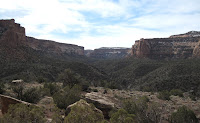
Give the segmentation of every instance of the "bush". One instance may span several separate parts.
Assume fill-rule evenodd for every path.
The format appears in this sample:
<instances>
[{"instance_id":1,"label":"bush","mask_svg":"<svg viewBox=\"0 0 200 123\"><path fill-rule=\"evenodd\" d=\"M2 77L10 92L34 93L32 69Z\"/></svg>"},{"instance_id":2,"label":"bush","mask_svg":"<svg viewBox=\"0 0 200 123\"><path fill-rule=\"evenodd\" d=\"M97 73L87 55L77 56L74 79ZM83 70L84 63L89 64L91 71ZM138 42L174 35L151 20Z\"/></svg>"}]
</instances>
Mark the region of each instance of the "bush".
<instances>
[{"instance_id":1,"label":"bush","mask_svg":"<svg viewBox=\"0 0 200 123\"><path fill-rule=\"evenodd\" d=\"M68 86L73 87L75 85L80 83L79 77L77 76L76 75L71 69L65 69L64 72L63 72L58 75L60 77L58 77L61 82L63 82L63 87Z\"/></svg>"},{"instance_id":2,"label":"bush","mask_svg":"<svg viewBox=\"0 0 200 123\"><path fill-rule=\"evenodd\" d=\"M136 122L135 117L135 115L133 114L129 114L126 110L122 109L121 109L116 112L117 113L112 114L111 119L110 118L111 123L132 123Z\"/></svg>"},{"instance_id":3,"label":"bush","mask_svg":"<svg viewBox=\"0 0 200 123\"><path fill-rule=\"evenodd\" d=\"M191 100L196 101L196 96L195 96L192 94L189 95L189 96Z\"/></svg>"},{"instance_id":4,"label":"bush","mask_svg":"<svg viewBox=\"0 0 200 123\"><path fill-rule=\"evenodd\" d=\"M53 110L54 113L52 117L52 122L50 123L63 123L64 119L62 117L62 111L57 107L56 106Z\"/></svg>"},{"instance_id":5,"label":"bush","mask_svg":"<svg viewBox=\"0 0 200 123\"><path fill-rule=\"evenodd\" d=\"M37 79L38 83L48 82L47 81L47 79L41 76L40 75Z\"/></svg>"},{"instance_id":6,"label":"bush","mask_svg":"<svg viewBox=\"0 0 200 123\"><path fill-rule=\"evenodd\" d=\"M66 109L70 104L74 103L79 100L80 100L81 92L81 87L78 85L76 85L71 88L68 86L65 87L65 88L58 92L53 95L53 99L58 108L62 109Z\"/></svg>"},{"instance_id":7,"label":"bush","mask_svg":"<svg viewBox=\"0 0 200 123\"><path fill-rule=\"evenodd\" d=\"M13 86L12 88L13 92L17 95L17 99L22 99L24 90L24 86L21 84L19 85Z\"/></svg>"},{"instance_id":8,"label":"bush","mask_svg":"<svg viewBox=\"0 0 200 123\"><path fill-rule=\"evenodd\" d=\"M177 111L177 112L172 113L170 121L172 123L198 123L198 120L195 115L193 111L189 109L185 106L181 106L183 107L179 107Z\"/></svg>"},{"instance_id":9,"label":"bush","mask_svg":"<svg viewBox=\"0 0 200 123\"><path fill-rule=\"evenodd\" d=\"M31 88L29 89L23 94L22 99L24 101L31 103L36 103L41 99L42 95L39 89L35 88Z\"/></svg>"},{"instance_id":10,"label":"bush","mask_svg":"<svg viewBox=\"0 0 200 123\"><path fill-rule=\"evenodd\" d=\"M96 89L92 89L93 92L98 92L98 90Z\"/></svg>"},{"instance_id":11,"label":"bush","mask_svg":"<svg viewBox=\"0 0 200 123\"><path fill-rule=\"evenodd\" d=\"M59 91L60 87L55 83L45 83L44 85L44 89L45 88L49 89L50 93L50 95L52 95L57 92Z\"/></svg>"},{"instance_id":12,"label":"bush","mask_svg":"<svg viewBox=\"0 0 200 123\"><path fill-rule=\"evenodd\" d=\"M159 93L157 97L160 99L165 100L170 100L170 93L167 91L163 91L159 92Z\"/></svg>"},{"instance_id":13,"label":"bush","mask_svg":"<svg viewBox=\"0 0 200 123\"><path fill-rule=\"evenodd\" d=\"M153 103L149 103L148 105L149 100L147 96L144 96L140 97L140 98L136 100L137 99L126 99L123 103L123 108L130 114L135 114L137 119L137 122L142 123L151 122L149 123L154 122L155 122L159 121L160 117L160 110L158 108L157 104Z\"/></svg>"},{"instance_id":14,"label":"bush","mask_svg":"<svg viewBox=\"0 0 200 123\"><path fill-rule=\"evenodd\" d=\"M183 91L179 89L173 89L170 91L170 95L179 96L179 97L183 97Z\"/></svg>"},{"instance_id":15,"label":"bush","mask_svg":"<svg viewBox=\"0 0 200 123\"><path fill-rule=\"evenodd\" d=\"M3 116L2 121L4 123L42 123L46 122L45 115L44 117L44 112L38 107L32 105L28 106L23 104L14 104L16 105L11 105L9 108L8 112Z\"/></svg>"},{"instance_id":16,"label":"bush","mask_svg":"<svg viewBox=\"0 0 200 123\"><path fill-rule=\"evenodd\" d=\"M80 100L78 103L71 107L71 111L70 112L67 116L64 121L64 123L97 123L104 122L104 117L102 113L103 112L98 112L95 108L95 106L91 104L89 104L85 101L84 100Z\"/></svg>"},{"instance_id":17,"label":"bush","mask_svg":"<svg viewBox=\"0 0 200 123\"><path fill-rule=\"evenodd\" d=\"M3 94L5 92L4 88L5 88L4 84L0 84L0 94Z\"/></svg>"}]
</instances>

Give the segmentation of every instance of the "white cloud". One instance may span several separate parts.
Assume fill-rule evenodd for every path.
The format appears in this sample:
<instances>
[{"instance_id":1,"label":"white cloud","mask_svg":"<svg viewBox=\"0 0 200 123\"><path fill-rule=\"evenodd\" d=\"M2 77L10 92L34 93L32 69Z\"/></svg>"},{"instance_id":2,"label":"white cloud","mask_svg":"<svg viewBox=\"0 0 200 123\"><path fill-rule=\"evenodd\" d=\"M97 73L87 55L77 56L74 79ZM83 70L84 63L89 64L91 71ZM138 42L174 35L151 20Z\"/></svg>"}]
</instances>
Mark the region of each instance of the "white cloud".
<instances>
[{"instance_id":1,"label":"white cloud","mask_svg":"<svg viewBox=\"0 0 200 123\"><path fill-rule=\"evenodd\" d=\"M62 42L75 44L82 45L87 48L92 48L90 49L106 46L116 46L131 47L135 40L142 38L165 37L178 33L183 33L192 30L199 30L200 28L199 21L200 23L200 12L199 8L200 4L199 0L175 0L171 1L167 0L119 0L115 2L112 0L0 0L0 17L5 17L12 18L12 15L1 15L1 13L5 13L9 11L19 11L26 11L26 14L20 15L16 18L16 22L19 23L26 28L26 31L29 36L33 36L39 38L45 39L49 39ZM58 32L62 33L67 34L72 31L79 32L78 37L76 38L71 38L63 39L61 36L60 38L52 32ZM95 17L106 23L100 23L92 22L87 18L93 18L95 21ZM117 22L112 22L110 19L111 17L119 21ZM93 13L95 16L84 14L85 12ZM92 35L94 30L96 34Z\"/></svg>"}]
</instances>

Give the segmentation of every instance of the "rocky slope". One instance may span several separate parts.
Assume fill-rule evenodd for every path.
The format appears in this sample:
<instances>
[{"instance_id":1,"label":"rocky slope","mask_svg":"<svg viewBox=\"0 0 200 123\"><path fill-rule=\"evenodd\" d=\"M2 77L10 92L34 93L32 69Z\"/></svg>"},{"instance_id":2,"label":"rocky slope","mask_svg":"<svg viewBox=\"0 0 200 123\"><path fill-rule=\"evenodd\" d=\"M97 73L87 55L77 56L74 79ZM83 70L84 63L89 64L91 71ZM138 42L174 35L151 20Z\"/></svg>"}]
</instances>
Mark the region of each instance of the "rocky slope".
<instances>
[{"instance_id":1,"label":"rocky slope","mask_svg":"<svg viewBox=\"0 0 200 123\"><path fill-rule=\"evenodd\" d=\"M200 38L199 32L193 31L192 31L185 34L171 36L168 38L163 38L145 39L141 39L137 41L135 41L135 43L132 47L132 55L136 57L143 58L162 59L171 59L171 58L175 59L197 57L198 55L199 50L198 46Z\"/></svg>"},{"instance_id":2,"label":"rocky slope","mask_svg":"<svg viewBox=\"0 0 200 123\"><path fill-rule=\"evenodd\" d=\"M109 59L122 58L126 57L130 52L130 48L114 47L103 47L101 48L92 50L94 51L89 50L85 52L87 53L85 55L92 58L101 59Z\"/></svg>"},{"instance_id":3,"label":"rocky slope","mask_svg":"<svg viewBox=\"0 0 200 123\"><path fill-rule=\"evenodd\" d=\"M167 123L169 122L168 119L171 114L172 113L176 111L177 111L178 108L184 105L188 107L189 109L193 110L199 120L200 120L200 104L199 106L200 100L194 101L190 99L188 93L184 93L184 95L183 97L175 96L170 96L170 100L162 100L157 98L158 93L145 92L139 91L131 91L112 89L105 89L108 90L104 94L105 90L104 88L98 87L95 88L99 91L97 92L95 92L89 93L85 95L86 99L93 99L93 101L92 103L98 108L97 102L102 105L105 105L108 101L107 106L113 104L116 109L122 108L124 99L129 99L129 98L138 100L138 98L143 96L147 96L149 100L148 105L155 104L158 106L159 111L157 110L155 110L161 114L161 116L160 123Z\"/></svg>"},{"instance_id":4,"label":"rocky slope","mask_svg":"<svg viewBox=\"0 0 200 123\"><path fill-rule=\"evenodd\" d=\"M79 55L83 56L84 54L84 47L78 46L77 45L58 43L53 41L36 39L35 38L27 37L25 33L25 28L20 26L20 24L15 23L15 20L13 19L9 20L0 20L0 55L2 59L16 59L25 60L29 58L27 57L33 57L32 50L34 50L34 52L47 53L53 56L58 55ZM28 52L25 50L28 50L32 52Z\"/></svg>"}]
</instances>

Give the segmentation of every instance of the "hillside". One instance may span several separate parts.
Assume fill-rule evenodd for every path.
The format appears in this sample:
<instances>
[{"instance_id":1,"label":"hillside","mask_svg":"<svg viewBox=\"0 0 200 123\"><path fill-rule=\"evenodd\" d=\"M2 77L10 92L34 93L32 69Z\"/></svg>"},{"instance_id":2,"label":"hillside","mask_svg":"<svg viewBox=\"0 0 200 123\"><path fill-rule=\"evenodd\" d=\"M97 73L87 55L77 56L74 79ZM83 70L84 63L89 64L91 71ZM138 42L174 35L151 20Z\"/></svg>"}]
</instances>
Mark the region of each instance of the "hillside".
<instances>
[{"instance_id":1,"label":"hillside","mask_svg":"<svg viewBox=\"0 0 200 123\"><path fill-rule=\"evenodd\" d=\"M184 91L188 91L193 90L196 94L200 96L199 90L200 86L199 76L200 74L200 63L199 59L180 60L162 61L153 60L147 59L141 59L127 58L127 59L111 61L112 60L103 61L99 61L93 64L100 69L104 70L115 82L118 86L123 87L121 88L127 87L130 89L142 90L151 91L158 91L176 89L180 89Z\"/></svg>"}]
</instances>

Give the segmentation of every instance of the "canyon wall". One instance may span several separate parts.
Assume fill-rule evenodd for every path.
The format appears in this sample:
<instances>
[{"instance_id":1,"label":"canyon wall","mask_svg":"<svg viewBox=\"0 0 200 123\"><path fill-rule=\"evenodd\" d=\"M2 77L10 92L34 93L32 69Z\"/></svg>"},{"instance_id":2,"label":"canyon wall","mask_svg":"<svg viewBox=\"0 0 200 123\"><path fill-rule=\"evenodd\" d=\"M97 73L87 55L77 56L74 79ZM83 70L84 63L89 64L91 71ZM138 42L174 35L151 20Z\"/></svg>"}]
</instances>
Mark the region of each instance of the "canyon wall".
<instances>
[{"instance_id":1,"label":"canyon wall","mask_svg":"<svg viewBox=\"0 0 200 123\"><path fill-rule=\"evenodd\" d=\"M43 51L43 53L49 53L55 56L56 55L84 55L84 47L79 46L70 44L59 43L54 41L44 40L36 39L31 37L27 37L25 33L25 28L20 26L20 24L15 23L15 20L13 19L9 20L0 20L0 55L1 57L5 55L6 58L10 57L12 58L23 59L27 59L24 57L32 55L28 54L27 53L24 49L28 48L32 48L34 50L39 51Z\"/></svg>"},{"instance_id":2,"label":"canyon wall","mask_svg":"<svg viewBox=\"0 0 200 123\"><path fill-rule=\"evenodd\" d=\"M102 47L102 48L91 50L86 51L85 53L86 53L85 55L92 58L103 59L110 59L121 58L125 57L129 54L131 50L130 48L114 47Z\"/></svg>"},{"instance_id":3,"label":"canyon wall","mask_svg":"<svg viewBox=\"0 0 200 123\"><path fill-rule=\"evenodd\" d=\"M163 38L145 39L141 39L137 41L135 41L135 43L132 47L132 53L131 51L132 56L134 56L140 58L162 59L180 59L178 58L182 59L187 58L198 57L199 53L199 42L200 38L197 34L195 30L195 34L196 36L190 34L194 32L194 30L185 34L178 35L172 36L169 38ZM187 36L185 35L187 34Z\"/></svg>"}]
</instances>

